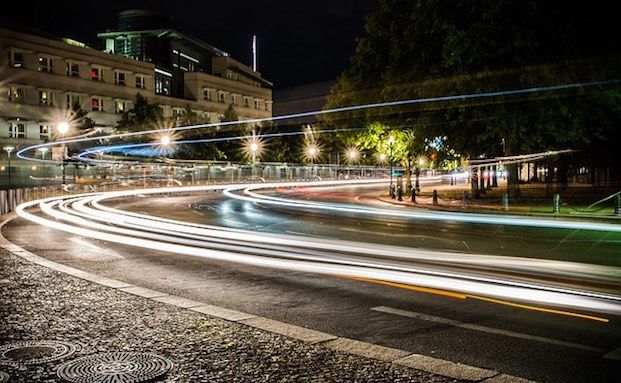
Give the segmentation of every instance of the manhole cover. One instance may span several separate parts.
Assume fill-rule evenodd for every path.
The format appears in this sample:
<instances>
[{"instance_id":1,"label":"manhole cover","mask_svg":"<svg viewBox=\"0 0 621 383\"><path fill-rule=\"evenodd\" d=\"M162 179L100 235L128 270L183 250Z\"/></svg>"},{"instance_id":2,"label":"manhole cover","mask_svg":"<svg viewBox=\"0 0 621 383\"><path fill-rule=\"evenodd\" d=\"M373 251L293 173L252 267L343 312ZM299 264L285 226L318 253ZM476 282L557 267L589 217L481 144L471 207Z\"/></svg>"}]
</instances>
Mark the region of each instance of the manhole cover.
<instances>
[{"instance_id":1,"label":"manhole cover","mask_svg":"<svg viewBox=\"0 0 621 383\"><path fill-rule=\"evenodd\" d=\"M67 381L77 383L125 383L144 382L161 376L167 373L173 366L172 362L165 358L152 354L147 353L125 352L114 352L91 355L79 358L64 364L58 369L57 373L59 377Z\"/></svg>"},{"instance_id":2,"label":"manhole cover","mask_svg":"<svg viewBox=\"0 0 621 383\"><path fill-rule=\"evenodd\" d=\"M69 343L56 341L39 340L41 341L24 341L7 344L0 346L0 364L9 365L28 365L45 363L63 358L73 354L76 350L75 346Z\"/></svg>"},{"instance_id":3,"label":"manhole cover","mask_svg":"<svg viewBox=\"0 0 621 383\"><path fill-rule=\"evenodd\" d=\"M4 383L9 381L10 377L7 373L1 372L0 373L0 383Z\"/></svg>"}]
</instances>

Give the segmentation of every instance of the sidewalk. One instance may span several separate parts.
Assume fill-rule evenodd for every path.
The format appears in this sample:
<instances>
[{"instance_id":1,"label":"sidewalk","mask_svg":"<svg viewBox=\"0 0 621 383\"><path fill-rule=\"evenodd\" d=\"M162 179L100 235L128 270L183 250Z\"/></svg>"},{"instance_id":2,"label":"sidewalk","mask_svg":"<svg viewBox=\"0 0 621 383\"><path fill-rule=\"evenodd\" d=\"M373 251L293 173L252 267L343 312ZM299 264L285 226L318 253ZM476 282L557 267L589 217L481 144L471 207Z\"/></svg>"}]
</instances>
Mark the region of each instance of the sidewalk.
<instances>
[{"instance_id":1,"label":"sidewalk","mask_svg":"<svg viewBox=\"0 0 621 383\"><path fill-rule=\"evenodd\" d=\"M0 382L4 373L10 376L10 382L56 382L60 380L56 374L61 365L87 355L110 352L148 352L172 361L172 367L161 381L172 382L363 382L456 382L460 380L439 376L377 360L331 350L318 342L305 342L243 324L229 321L100 285L34 264L0 248ZM1 349L11 343L31 340L61 341L76 352L61 359L35 364L7 364L6 352ZM45 348L30 349L30 357L43 356ZM19 358L19 351L7 356ZM125 368L121 363L114 368Z\"/></svg>"}]
</instances>

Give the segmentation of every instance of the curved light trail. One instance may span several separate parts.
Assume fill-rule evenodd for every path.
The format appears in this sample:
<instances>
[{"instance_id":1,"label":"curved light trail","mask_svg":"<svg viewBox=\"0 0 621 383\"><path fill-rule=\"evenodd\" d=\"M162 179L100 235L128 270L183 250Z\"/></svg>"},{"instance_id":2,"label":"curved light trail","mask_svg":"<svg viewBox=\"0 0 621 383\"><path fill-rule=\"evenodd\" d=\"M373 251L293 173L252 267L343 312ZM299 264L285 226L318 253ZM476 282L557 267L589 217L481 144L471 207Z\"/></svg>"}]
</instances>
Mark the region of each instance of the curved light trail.
<instances>
[{"instance_id":1,"label":"curved light trail","mask_svg":"<svg viewBox=\"0 0 621 383\"><path fill-rule=\"evenodd\" d=\"M258 118L240 121L223 122L146 130L135 132L111 134L106 136L74 138L28 146L16 152L17 157L26 160L48 163L51 160L39 159L27 156L24 153L40 148L66 144L140 136L168 132L173 132L191 130L203 128L212 128L226 126L232 126L240 124L257 124L265 122L288 120L299 118L369 109L384 108L390 107L443 102L450 101L481 99L499 97L514 96L591 87L621 84L621 79L610 80L534 87L488 92L432 97L384 102L350 106L344 107L269 117L265 118Z\"/></svg>"},{"instance_id":2,"label":"curved light trail","mask_svg":"<svg viewBox=\"0 0 621 383\"><path fill-rule=\"evenodd\" d=\"M621 225L615 224L557 219L551 219L493 214L459 213L440 211L414 210L405 211L383 208L378 208L339 203L318 202L290 199L263 195L255 192L257 190L274 188L274 185L253 185L245 187L236 185L225 188L223 192L227 196L231 198L259 204L278 206L300 209L311 209L328 211L332 212L416 219L450 221L483 224L538 227L559 229L605 231L621 233ZM280 184L286 187L288 184Z\"/></svg>"},{"instance_id":3,"label":"curved light trail","mask_svg":"<svg viewBox=\"0 0 621 383\"><path fill-rule=\"evenodd\" d=\"M55 197L24 203L15 209L19 216L36 223L59 230L104 241L221 261L288 270L376 280L420 286L431 289L449 290L473 296L593 312L610 313L621 316L621 296L545 283L534 282L530 279L507 276L512 273L543 274L565 276L589 270L594 275L620 272L617 268L574 264L566 262L436 251L347 241L265 233L185 222L112 208L104 203L115 199L158 194L180 193L184 194L218 190L225 190L228 196L258 203L286 203L277 199L261 196L253 192L257 188L250 185L224 186L224 185L148 189ZM332 185L341 187L368 184L369 180L340 182L336 181L267 184L263 187L327 186ZM300 205L299 201L285 201L297 208L319 208L326 204L314 202ZM491 265L505 274L488 272Z\"/></svg>"}]
</instances>

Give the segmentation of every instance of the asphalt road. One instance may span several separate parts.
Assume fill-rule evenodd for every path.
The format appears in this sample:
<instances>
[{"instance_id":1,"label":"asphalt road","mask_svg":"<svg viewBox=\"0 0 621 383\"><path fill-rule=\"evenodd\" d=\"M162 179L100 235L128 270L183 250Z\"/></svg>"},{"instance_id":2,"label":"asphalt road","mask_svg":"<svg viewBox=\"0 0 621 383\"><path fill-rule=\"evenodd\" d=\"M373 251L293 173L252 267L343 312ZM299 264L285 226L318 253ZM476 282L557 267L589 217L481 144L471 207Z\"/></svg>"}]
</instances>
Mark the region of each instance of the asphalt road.
<instances>
[{"instance_id":1,"label":"asphalt road","mask_svg":"<svg viewBox=\"0 0 621 383\"><path fill-rule=\"evenodd\" d=\"M602 357L621 346L621 318L607 315L608 323L527 310L470 299L461 299L335 277L254 267L173 254L92 240L37 225L18 219L5 227L4 234L18 245L47 258L116 279L197 300L292 323L343 336L491 369L534 380L556 382L579 381L614 381L619 379L619 361ZM565 230L438 222L324 213L258 206L247 202L226 199L219 191L190 196L134 198L115 202L115 207L180 220L252 230L344 239L367 242L477 253L561 259L576 261L587 260L609 265L620 265L621 242L618 235ZM376 204L375 189L352 188L335 192L321 190L279 191L287 196L317 200ZM610 291L620 291L614 282L600 288Z\"/></svg>"}]
</instances>

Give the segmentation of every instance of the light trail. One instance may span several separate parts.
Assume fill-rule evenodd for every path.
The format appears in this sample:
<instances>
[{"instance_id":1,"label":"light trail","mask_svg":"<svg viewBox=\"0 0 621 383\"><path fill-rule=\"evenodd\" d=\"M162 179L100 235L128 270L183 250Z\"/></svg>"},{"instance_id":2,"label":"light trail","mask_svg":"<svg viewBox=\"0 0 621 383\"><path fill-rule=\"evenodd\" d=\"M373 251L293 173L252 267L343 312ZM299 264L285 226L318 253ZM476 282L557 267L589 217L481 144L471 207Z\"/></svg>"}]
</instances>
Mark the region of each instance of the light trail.
<instances>
[{"instance_id":1,"label":"light trail","mask_svg":"<svg viewBox=\"0 0 621 383\"><path fill-rule=\"evenodd\" d=\"M130 149L141 148L161 145L156 142L151 142L147 143L139 143L94 147L83 150L77 157L78 159L95 163L118 163L121 161L99 160L87 157L92 154L103 152L109 152L120 151L126 149ZM168 142L168 146L188 144L211 143L233 141L240 141L248 139L247 135L242 136L224 137L204 139L182 140ZM295 132L269 133L263 134L256 134L256 138L262 138L283 137L304 135L305 131L297 131ZM365 129L363 128L349 128L347 129L329 129L316 131L319 133L333 133L349 131L360 131Z\"/></svg>"},{"instance_id":2,"label":"light trail","mask_svg":"<svg viewBox=\"0 0 621 383\"><path fill-rule=\"evenodd\" d=\"M184 222L137 213L127 212L104 205L103 202L132 196L177 193L185 194L227 189L231 191L231 186L216 185L177 188L149 189L56 197L24 203L16 208L19 216L36 223L73 234L110 242L167 252L200 257L214 260L287 270L368 279L419 286L430 291L449 291L492 299L616 314L621 314L621 296L542 283L473 271L464 272L459 266L464 264L489 268L492 264L500 270L541 270L541 261L520 258L483 256L327 239L264 233ZM272 184L268 186L344 186L368 184L364 181L296 183ZM551 275L563 275L568 269L566 262L545 261L545 272ZM251 185L238 185L237 190L249 189ZM38 206L40 213L29 211Z\"/></svg>"},{"instance_id":3,"label":"light trail","mask_svg":"<svg viewBox=\"0 0 621 383\"><path fill-rule=\"evenodd\" d=\"M254 185L245 187L237 185L227 187L223 192L227 197L259 204L293 208L298 209L307 209L320 210L339 213L347 213L376 216L443 221L461 222L470 223L529 227L578 230L584 230L601 231L621 233L621 225L595 222L537 218L511 215L463 213L457 213L442 211L411 210L407 211L384 208L378 208L339 203L319 202L283 198L263 195L255 192L257 190L274 188L274 184L265 184L260 186ZM286 187L289 184L278 184ZM239 194L240 190L244 194Z\"/></svg>"},{"instance_id":4,"label":"light trail","mask_svg":"<svg viewBox=\"0 0 621 383\"><path fill-rule=\"evenodd\" d=\"M621 79L610 80L534 87L488 92L432 97L357 105L337 108L306 112L262 118L258 118L246 120L193 125L146 130L136 132L120 133L97 137L73 138L30 146L17 151L16 156L21 159L46 163L50 161L33 157L28 157L24 153L45 147L50 147L56 145L131 137L155 134L165 132L169 133L204 128L213 128L225 126L234 126L240 124L257 124L268 122L287 120L293 120L299 118L369 109L384 108L390 107L443 102L450 101L492 98L498 97L524 95L538 93L594 87L621 84Z\"/></svg>"}]
</instances>

